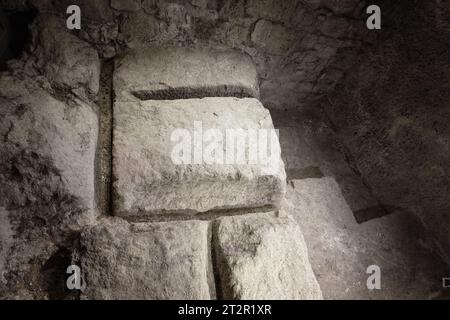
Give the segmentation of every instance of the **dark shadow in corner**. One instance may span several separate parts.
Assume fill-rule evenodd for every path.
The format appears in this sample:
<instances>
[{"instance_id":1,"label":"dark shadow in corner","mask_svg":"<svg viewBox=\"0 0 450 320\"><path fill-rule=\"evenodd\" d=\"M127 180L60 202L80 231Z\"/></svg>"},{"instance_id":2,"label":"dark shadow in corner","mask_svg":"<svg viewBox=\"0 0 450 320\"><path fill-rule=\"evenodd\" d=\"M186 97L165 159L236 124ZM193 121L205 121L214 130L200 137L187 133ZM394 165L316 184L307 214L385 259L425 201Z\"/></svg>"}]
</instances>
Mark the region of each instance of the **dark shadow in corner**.
<instances>
[{"instance_id":1,"label":"dark shadow in corner","mask_svg":"<svg viewBox=\"0 0 450 320\"><path fill-rule=\"evenodd\" d=\"M32 8L24 11L16 11L0 10L0 71L3 71L7 69L7 61L18 58L20 57L23 51L31 40L31 31L29 27L37 15L37 10Z\"/></svg>"},{"instance_id":2,"label":"dark shadow in corner","mask_svg":"<svg viewBox=\"0 0 450 320\"><path fill-rule=\"evenodd\" d=\"M41 273L43 278L44 286L48 294L49 300L75 300L79 299L79 290L71 291L67 288L66 283L67 277L69 276L66 272L67 267L72 264L71 261L72 257L71 252L68 248L61 247L46 261L41 270Z\"/></svg>"}]
</instances>

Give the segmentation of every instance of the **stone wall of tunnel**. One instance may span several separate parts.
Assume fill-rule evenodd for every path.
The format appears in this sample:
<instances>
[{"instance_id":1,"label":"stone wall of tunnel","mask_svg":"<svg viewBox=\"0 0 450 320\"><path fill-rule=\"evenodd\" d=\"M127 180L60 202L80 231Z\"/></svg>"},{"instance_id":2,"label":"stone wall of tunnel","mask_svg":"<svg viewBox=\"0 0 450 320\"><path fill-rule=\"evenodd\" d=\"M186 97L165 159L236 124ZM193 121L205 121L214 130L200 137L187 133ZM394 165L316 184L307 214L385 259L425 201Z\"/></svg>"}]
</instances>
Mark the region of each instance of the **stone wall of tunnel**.
<instances>
[{"instance_id":1,"label":"stone wall of tunnel","mask_svg":"<svg viewBox=\"0 0 450 320\"><path fill-rule=\"evenodd\" d=\"M353 62L354 66L321 103L322 109L328 117L339 138L348 149L351 161L371 188L374 194L386 209L399 207L412 212L422 221L448 261L450 250L450 206L449 202L450 180L450 134L448 123L450 112L450 57L448 50L450 43L450 4L445 1L406 1L401 4L401 18L390 25L382 27L384 37L375 45L367 45Z\"/></svg>"}]
</instances>

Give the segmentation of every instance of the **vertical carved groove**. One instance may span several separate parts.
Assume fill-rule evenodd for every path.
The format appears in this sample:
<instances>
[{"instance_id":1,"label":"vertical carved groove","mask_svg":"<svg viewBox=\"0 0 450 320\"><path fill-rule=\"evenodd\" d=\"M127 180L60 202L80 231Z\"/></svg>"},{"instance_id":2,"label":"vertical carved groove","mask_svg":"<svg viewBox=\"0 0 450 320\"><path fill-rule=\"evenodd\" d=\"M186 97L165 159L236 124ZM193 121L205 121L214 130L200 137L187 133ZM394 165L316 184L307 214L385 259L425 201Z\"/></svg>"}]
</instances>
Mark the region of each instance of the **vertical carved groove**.
<instances>
[{"instance_id":1,"label":"vertical carved groove","mask_svg":"<svg viewBox=\"0 0 450 320\"><path fill-rule=\"evenodd\" d=\"M113 114L113 83L114 63L113 59L102 60L100 79L99 100L98 99L99 111L99 128L97 164L97 193L98 207L102 215L112 215L112 209L111 187L112 165L112 136Z\"/></svg>"}]
</instances>

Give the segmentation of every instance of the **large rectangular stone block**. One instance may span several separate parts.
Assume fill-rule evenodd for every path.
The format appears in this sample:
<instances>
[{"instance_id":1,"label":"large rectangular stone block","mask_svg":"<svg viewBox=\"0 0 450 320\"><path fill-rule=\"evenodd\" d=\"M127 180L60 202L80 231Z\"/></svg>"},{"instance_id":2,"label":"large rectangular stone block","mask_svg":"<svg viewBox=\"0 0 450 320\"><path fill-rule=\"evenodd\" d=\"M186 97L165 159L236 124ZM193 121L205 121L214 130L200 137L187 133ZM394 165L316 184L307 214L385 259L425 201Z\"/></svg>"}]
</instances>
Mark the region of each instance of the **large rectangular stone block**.
<instances>
[{"instance_id":1,"label":"large rectangular stone block","mask_svg":"<svg viewBox=\"0 0 450 320\"><path fill-rule=\"evenodd\" d=\"M264 108L258 100L251 98L205 98L203 99L169 100L157 100L116 103L114 109L115 118L113 147L114 211L116 215L131 217L153 214L181 213L189 214L218 209L268 207L278 207L285 193L285 173L280 154L279 142L268 110Z\"/></svg>"},{"instance_id":2,"label":"large rectangular stone block","mask_svg":"<svg viewBox=\"0 0 450 320\"><path fill-rule=\"evenodd\" d=\"M88 299L185 299L210 299L215 297L214 283L210 267L207 230L209 223L200 221L186 221L130 224L122 220L103 220L102 223L83 232L81 238L81 268L86 286L81 298Z\"/></svg>"},{"instance_id":3,"label":"large rectangular stone block","mask_svg":"<svg viewBox=\"0 0 450 320\"><path fill-rule=\"evenodd\" d=\"M278 300L289 299L322 299L322 294L310 264L308 256L308 251L299 226L291 217L278 217L266 213L231 217L223 217L216 221L213 230L213 242L215 253L217 269L220 281L221 294L223 299L274 299Z\"/></svg>"},{"instance_id":4,"label":"large rectangular stone block","mask_svg":"<svg viewBox=\"0 0 450 320\"><path fill-rule=\"evenodd\" d=\"M142 49L128 53L125 57L116 61L116 70L114 78L114 85L116 96L116 101L159 99L173 99L228 96L241 97L259 97L259 91L257 73L250 57L236 50L214 50L198 48L194 49L188 48L171 47L167 48L156 48Z\"/></svg>"}]
</instances>

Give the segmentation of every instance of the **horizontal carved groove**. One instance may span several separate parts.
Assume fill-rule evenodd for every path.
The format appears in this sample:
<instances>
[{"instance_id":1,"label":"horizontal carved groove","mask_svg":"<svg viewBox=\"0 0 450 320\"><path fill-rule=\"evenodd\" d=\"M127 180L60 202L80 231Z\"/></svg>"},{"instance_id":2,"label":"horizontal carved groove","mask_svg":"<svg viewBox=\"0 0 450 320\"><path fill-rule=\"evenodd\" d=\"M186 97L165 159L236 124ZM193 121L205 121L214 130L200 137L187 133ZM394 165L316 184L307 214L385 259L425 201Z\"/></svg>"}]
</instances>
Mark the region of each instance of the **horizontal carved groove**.
<instances>
[{"instance_id":1,"label":"horizontal carved groove","mask_svg":"<svg viewBox=\"0 0 450 320\"><path fill-rule=\"evenodd\" d=\"M257 92L249 89L237 86L212 86L214 87L196 88L182 87L153 90L136 90L131 92L131 94L142 101L151 100L167 100L190 99L195 98L218 97L254 98L258 98Z\"/></svg>"}]
</instances>

